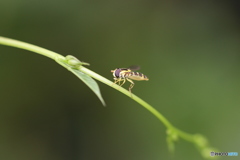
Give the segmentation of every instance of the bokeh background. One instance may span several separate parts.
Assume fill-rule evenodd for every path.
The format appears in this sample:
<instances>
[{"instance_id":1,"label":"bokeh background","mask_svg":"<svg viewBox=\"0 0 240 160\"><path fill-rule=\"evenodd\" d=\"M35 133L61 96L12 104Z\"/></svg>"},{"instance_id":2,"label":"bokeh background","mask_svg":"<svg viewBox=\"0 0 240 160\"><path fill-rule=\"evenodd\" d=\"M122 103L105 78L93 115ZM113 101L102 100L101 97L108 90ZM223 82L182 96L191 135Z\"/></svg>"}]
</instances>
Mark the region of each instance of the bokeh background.
<instances>
[{"instance_id":1,"label":"bokeh background","mask_svg":"<svg viewBox=\"0 0 240 160\"><path fill-rule=\"evenodd\" d=\"M206 136L212 145L223 152L240 152L239 124L240 100L240 27L239 20L240 16L238 4L233 1L190 1L122 0L110 1L84 0L76 1L58 0L0 0L0 35L31 43L59 53L63 55L73 55L92 65L88 68L111 80L112 74L110 70L120 67L127 67L134 64L142 66L140 72L144 73L151 79L147 82L136 82L133 92L151 104L178 128L189 133L200 133ZM101 92L108 106L103 107L97 97L76 77L50 59L32 52L0 45L0 52L0 160L132 160L147 160L172 159L177 160L188 159L201 160L201 156L191 143L181 140L177 142L175 155L171 156L167 148L166 137L166 128L150 113L134 101L113 89L99 82ZM123 85L128 88L129 83ZM235 159L240 157L231 157Z\"/></svg>"}]
</instances>

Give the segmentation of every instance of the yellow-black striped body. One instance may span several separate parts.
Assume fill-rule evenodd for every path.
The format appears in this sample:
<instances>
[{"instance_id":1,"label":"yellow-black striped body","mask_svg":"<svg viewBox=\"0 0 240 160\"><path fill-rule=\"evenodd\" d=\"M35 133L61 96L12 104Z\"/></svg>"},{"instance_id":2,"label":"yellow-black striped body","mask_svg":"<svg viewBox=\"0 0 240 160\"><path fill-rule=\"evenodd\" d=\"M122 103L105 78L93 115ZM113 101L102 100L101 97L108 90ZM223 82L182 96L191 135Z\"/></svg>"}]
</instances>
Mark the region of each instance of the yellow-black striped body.
<instances>
[{"instance_id":1,"label":"yellow-black striped body","mask_svg":"<svg viewBox=\"0 0 240 160\"><path fill-rule=\"evenodd\" d=\"M134 84L135 83L131 80L136 80L140 81L144 80L147 81L149 80L147 76L143 74L138 72L134 72L129 68L117 68L117 69L110 71L113 72L114 80L116 81L113 83L118 83L121 87L125 82L126 80L130 82L131 84L129 88L130 93L132 88L133 88ZM122 85L121 83L120 85L121 81L123 81Z\"/></svg>"}]
</instances>

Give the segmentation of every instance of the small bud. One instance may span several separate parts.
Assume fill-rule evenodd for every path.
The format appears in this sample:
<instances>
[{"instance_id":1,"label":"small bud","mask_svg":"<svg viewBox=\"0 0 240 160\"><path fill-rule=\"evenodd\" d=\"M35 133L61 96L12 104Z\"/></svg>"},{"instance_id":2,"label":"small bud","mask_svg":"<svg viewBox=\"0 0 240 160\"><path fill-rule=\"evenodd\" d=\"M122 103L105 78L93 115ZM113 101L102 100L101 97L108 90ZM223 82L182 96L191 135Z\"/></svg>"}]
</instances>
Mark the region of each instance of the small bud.
<instances>
[{"instance_id":1,"label":"small bud","mask_svg":"<svg viewBox=\"0 0 240 160\"><path fill-rule=\"evenodd\" d=\"M75 57L71 55L67 55L66 58L68 64L76 68L82 65L91 65L89 63L83 62L82 62Z\"/></svg>"}]
</instances>

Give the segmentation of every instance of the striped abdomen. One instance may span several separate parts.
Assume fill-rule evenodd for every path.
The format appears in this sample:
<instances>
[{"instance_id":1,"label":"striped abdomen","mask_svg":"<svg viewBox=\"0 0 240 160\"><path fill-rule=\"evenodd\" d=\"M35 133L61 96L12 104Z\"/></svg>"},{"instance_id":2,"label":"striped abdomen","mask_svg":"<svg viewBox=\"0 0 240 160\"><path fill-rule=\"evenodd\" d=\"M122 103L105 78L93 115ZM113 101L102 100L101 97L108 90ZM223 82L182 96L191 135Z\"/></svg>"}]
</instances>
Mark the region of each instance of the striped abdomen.
<instances>
[{"instance_id":1,"label":"striped abdomen","mask_svg":"<svg viewBox=\"0 0 240 160\"><path fill-rule=\"evenodd\" d=\"M128 78L135 80L139 80L139 81L143 80L147 80L145 81L149 80L147 76L141 73L137 72L123 72L123 77Z\"/></svg>"}]
</instances>

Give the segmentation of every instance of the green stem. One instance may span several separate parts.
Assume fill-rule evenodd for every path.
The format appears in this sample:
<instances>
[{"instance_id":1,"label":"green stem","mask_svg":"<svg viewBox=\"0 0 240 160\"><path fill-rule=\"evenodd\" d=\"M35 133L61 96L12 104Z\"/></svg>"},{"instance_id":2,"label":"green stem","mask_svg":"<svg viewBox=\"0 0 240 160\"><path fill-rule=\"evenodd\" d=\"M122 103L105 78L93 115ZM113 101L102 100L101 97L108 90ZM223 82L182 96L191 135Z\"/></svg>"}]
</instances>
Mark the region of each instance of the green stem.
<instances>
[{"instance_id":1,"label":"green stem","mask_svg":"<svg viewBox=\"0 0 240 160\"><path fill-rule=\"evenodd\" d=\"M127 90L123 88L109 80L90 70L82 66L78 68L80 69L79 70L109 86L116 89L117 90L130 97L134 100L140 104L148 110L153 114L161 121L162 121L164 125L168 128L173 128L172 124L161 114L154 108L150 105L141 99L137 96L133 94L131 96L131 93ZM3 37L0 36L0 44L10 46L27 50L37 53L55 60L58 58L64 58L63 56L59 54L49 50L43 48L38 46L12 39Z\"/></svg>"},{"instance_id":2,"label":"green stem","mask_svg":"<svg viewBox=\"0 0 240 160\"><path fill-rule=\"evenodd\" d=\"M173 128L172 124L161 114L154 108L150 105L137 96L133 94L131 96L131 93L127 90L123 88L109 80L90 70L84 67L80 67L79 69L83 72L98 80L107 85L121 92L127 96L128 96L137 102L148 110L153 114L161 121L162 121L164 125L168 128Z\"/></svg>"},{"instance_id":3,"label":"green stem","mask_svg":"<svg viewBox=\"0 0 240 160\"><path fill-rule=\"evenodd\" d=\"M123 88L109 80L94 72L80 65L79 70L82 72L86 74L115 89L121 92L134 100L144 107L160 120L168 129L174 132L180 137L184 139L193 143L197 144L195 137L195 135L192 135L184 132L174 127L163 115L150 105L135 95L130 93L129 91ZM59 54L49 50L30 44L16 40L11 39L3 37L0 36L0 44L14 47L23 49L37 53L50 58L58 62L57 60L61 59L65 59L65 57ZM202 141L201 138L200 141Z\"/></svg>"},{"instance_id":4,"label":"green stem","mask_svg":"<svg viewBox=\"0 0 240 160\"><path fill-rule=\"evenodd\" d=\"M192 139L192 135L188 134L176 129L175 128L165 117L154 108L150 105L137 96L133 94L132 94L127 90L123 88L109 80L94 72L82 66L78 68L80 69L79 70L107 85L119 91L128 96L137 102L144 107L154 115L169 129L173 129L178 131L182 138L187 139L185 140L190 140ZM61 55L52 51L48 50L38 46L12 39L3 37L0 36L0 44L14 47L18 48L23 49L37 53L55 60L59 58L66 58Z\"/></svg>"},{"instance_id":5,"label":"green stem","mask_svg":"<svg viewBox=\"0 0 240 160\"><path fill-rule=\"evenodd\" d=\"M56 60L58 58L64 58L63 56L59 54L49 50L45 49L41 47L24 42L23 42L16 40L4 37L1 37L0 35L0 44L13 47L19 48L31 51L42 55L50 58L54 60Z\"/></svg>"},{"instance_id":6,"label":"green stem","mask_svg":"<svg viewBox=\"0 0 240 160\"><path fill-rule=\"evenodd\" d=\"M121 92L127 96L131 98L137 102L144 107L159 119L166 127L167 128L172 130L178 133L179 136L184 139L190 142L193 142L194 140L194 135L189 134L182 131L174 127L163 115L150 105L146 102L137 96L133 94L131 96L131 93L127 90L123 88L118 85L115 84L111 81L92 71L82 66L78 69L81 71L87 74L101 82Z\"/></svg>"}]
</instances>

